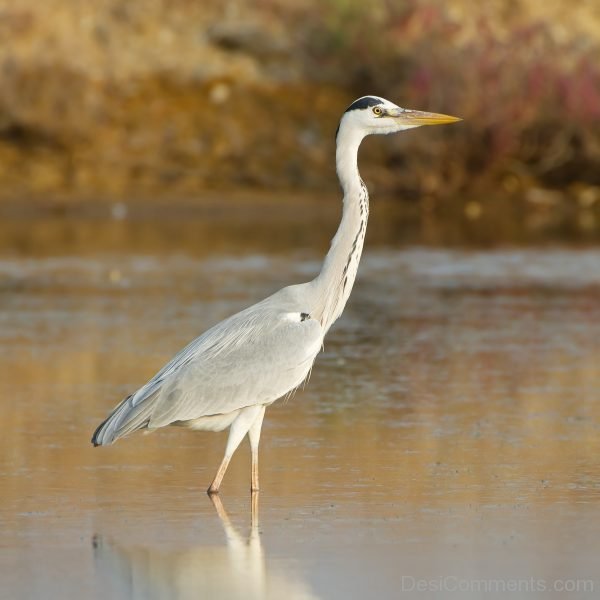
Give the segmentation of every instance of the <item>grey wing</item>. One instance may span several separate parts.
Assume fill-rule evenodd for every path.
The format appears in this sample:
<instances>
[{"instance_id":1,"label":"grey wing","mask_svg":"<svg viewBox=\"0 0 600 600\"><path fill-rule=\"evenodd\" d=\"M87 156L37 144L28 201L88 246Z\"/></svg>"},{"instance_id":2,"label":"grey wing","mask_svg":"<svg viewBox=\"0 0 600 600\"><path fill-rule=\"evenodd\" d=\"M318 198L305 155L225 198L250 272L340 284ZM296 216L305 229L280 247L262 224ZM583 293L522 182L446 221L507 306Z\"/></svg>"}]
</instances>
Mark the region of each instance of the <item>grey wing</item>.
<instances>
[{"instance_id":1,"label":"grey wing","mask_svg":"<svg viewBox=\"0 0 600 600\"><path fill-rule=\"evenodd\" d=\"M202 416L228 413L250 405L270 403L297 387L307 376L322 343L322 327L316 320L309 319L301 320L301 313L290 313L267 309L228 325L228 331L215 332L216 344L199 352L163 384L148 426L159 427L177 420L195 419Z\"/></svg>"},{"instance_id":2,"label":"grey wing","mask_svg":"<svg viewBox=\"0 0 600 600\"><path fill-rule=\"evenodd\" d=\"M220 323L192 342L146 384L134 394L123 401L97 430L92 440L94 444L107 444L141 427L155 428L175 422L196 419L204 416L227 413L249 405L270 403L297 387L306 377L322 345L323 331L319 322L299 312L288 312L259 304Z\"/></svg>"}]
</instances>

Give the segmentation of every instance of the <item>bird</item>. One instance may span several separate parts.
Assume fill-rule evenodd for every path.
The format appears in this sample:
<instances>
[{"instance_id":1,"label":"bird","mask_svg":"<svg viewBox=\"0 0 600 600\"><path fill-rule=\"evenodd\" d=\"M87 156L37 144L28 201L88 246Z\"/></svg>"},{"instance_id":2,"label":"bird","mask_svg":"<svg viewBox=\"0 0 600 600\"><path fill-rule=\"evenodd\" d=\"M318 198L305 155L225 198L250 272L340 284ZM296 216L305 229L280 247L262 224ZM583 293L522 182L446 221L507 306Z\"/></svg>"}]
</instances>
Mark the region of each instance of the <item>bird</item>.
<instances>
[{"instance_id":1,"label":"bird","mask_svg":"<svg viewBox=\"0 0 600 600\"><path fill-rule=\"evenodd\" d=\"M169 425L208 431L229 430L225 453L207 493L217 494L233 454L247 434L251 450L251 492L259 490L258 456L259 444L265 410L277 400L294 392L308 377L329 329L342 313L352 290L363 248L369 212L369 195L358 169L357 159L360 143L367 135L396 133L426 125L436 125L461 121L458 117L403 108L379 96L364 96L352 102L342 115L336 134L336 169L343 196L341 220L318 275L310 281L285 287L259 302L223 320L192 341L145 384L119 403L95 431L91 440L94 446L108 445L138 430L153 430Z\"/></svg>"}]
</instances>

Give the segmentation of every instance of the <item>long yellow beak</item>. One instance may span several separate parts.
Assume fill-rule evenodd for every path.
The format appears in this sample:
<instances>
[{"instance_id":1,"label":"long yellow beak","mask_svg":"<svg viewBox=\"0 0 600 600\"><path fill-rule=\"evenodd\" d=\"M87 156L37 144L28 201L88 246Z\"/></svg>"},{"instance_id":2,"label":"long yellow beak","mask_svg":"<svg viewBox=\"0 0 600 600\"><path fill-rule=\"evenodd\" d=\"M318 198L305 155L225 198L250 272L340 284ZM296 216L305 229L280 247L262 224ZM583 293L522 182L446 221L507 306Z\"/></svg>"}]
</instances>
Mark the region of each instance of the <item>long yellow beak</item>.
<instances>
[{"instance_id":1,"label":"long yellow beak","mask_svg":"<svg viewBox=\"0 0 600 600\"><path fill-rule=\"evenodd\" d=\"M402 109L388 109L385 113L386 116L392 117L401 124L417 126L418 125L438 125L451 123L463 120L460 118L448 115L414 110Z\"/></svg>"}]
</instances>

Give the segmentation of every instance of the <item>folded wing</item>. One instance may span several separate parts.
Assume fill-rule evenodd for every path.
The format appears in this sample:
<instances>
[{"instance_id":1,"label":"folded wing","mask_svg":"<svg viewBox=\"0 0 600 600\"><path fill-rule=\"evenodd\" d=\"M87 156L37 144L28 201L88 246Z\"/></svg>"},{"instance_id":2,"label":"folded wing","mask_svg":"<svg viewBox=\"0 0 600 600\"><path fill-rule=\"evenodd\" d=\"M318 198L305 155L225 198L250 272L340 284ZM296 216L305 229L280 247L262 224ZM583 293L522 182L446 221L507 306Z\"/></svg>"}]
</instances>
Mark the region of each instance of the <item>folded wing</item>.
<instances>
[{"instance_id":1,"label":"folded wing","mask_svg":"<svg viewBox=\"0 0 600 600\"><path fill-rule=\"evenodd\" d=\"M210 415L223 414L251 405L270 403L294 389L305 379L322 344L323 332L320 324L305 313L275 309L266 302L241 312L220 323L192 342L140 389L122 402L96 431L92 439L95 445L108 444L140 428L156 428L178 421L191 420Z\"/></svg>"}]
</instances>

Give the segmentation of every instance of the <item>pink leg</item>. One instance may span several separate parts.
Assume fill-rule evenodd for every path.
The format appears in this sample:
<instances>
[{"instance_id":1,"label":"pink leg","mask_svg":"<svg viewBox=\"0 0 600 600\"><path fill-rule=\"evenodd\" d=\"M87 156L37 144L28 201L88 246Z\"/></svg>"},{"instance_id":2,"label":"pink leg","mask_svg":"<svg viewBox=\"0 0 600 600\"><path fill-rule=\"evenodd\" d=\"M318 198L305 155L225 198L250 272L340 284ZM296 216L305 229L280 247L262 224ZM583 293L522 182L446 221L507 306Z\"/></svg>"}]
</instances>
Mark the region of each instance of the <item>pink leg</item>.
<instances>
[{"instance_id":1,"label":"pink leg","mask_svg":"<svg viewBox=\"0 0 600 600\"><path fill-rule=\"evenodd\" d=\"M259 490L258 461L258 450L262 425L265 411L265 406L262 406L260 411L250 428L248 434L251 447L252 462L251 469L251 491L254 492Z\"/></svg>"},{"instance_id":2,"label":"pink leg","mask_svg":"<svg viewBox=\"0 0 600 600\"><path fill-rule=\"evenodd\" d=\"M264 407L259 405L257 406L252 406L242 409L239 414L230 427L230 431L226 447L225 454L213 481L207 491L208 495L217 494L226 471L232 456L242 440L254 423L259 415L264 415Z\"/></svg>"}]
</instances>

